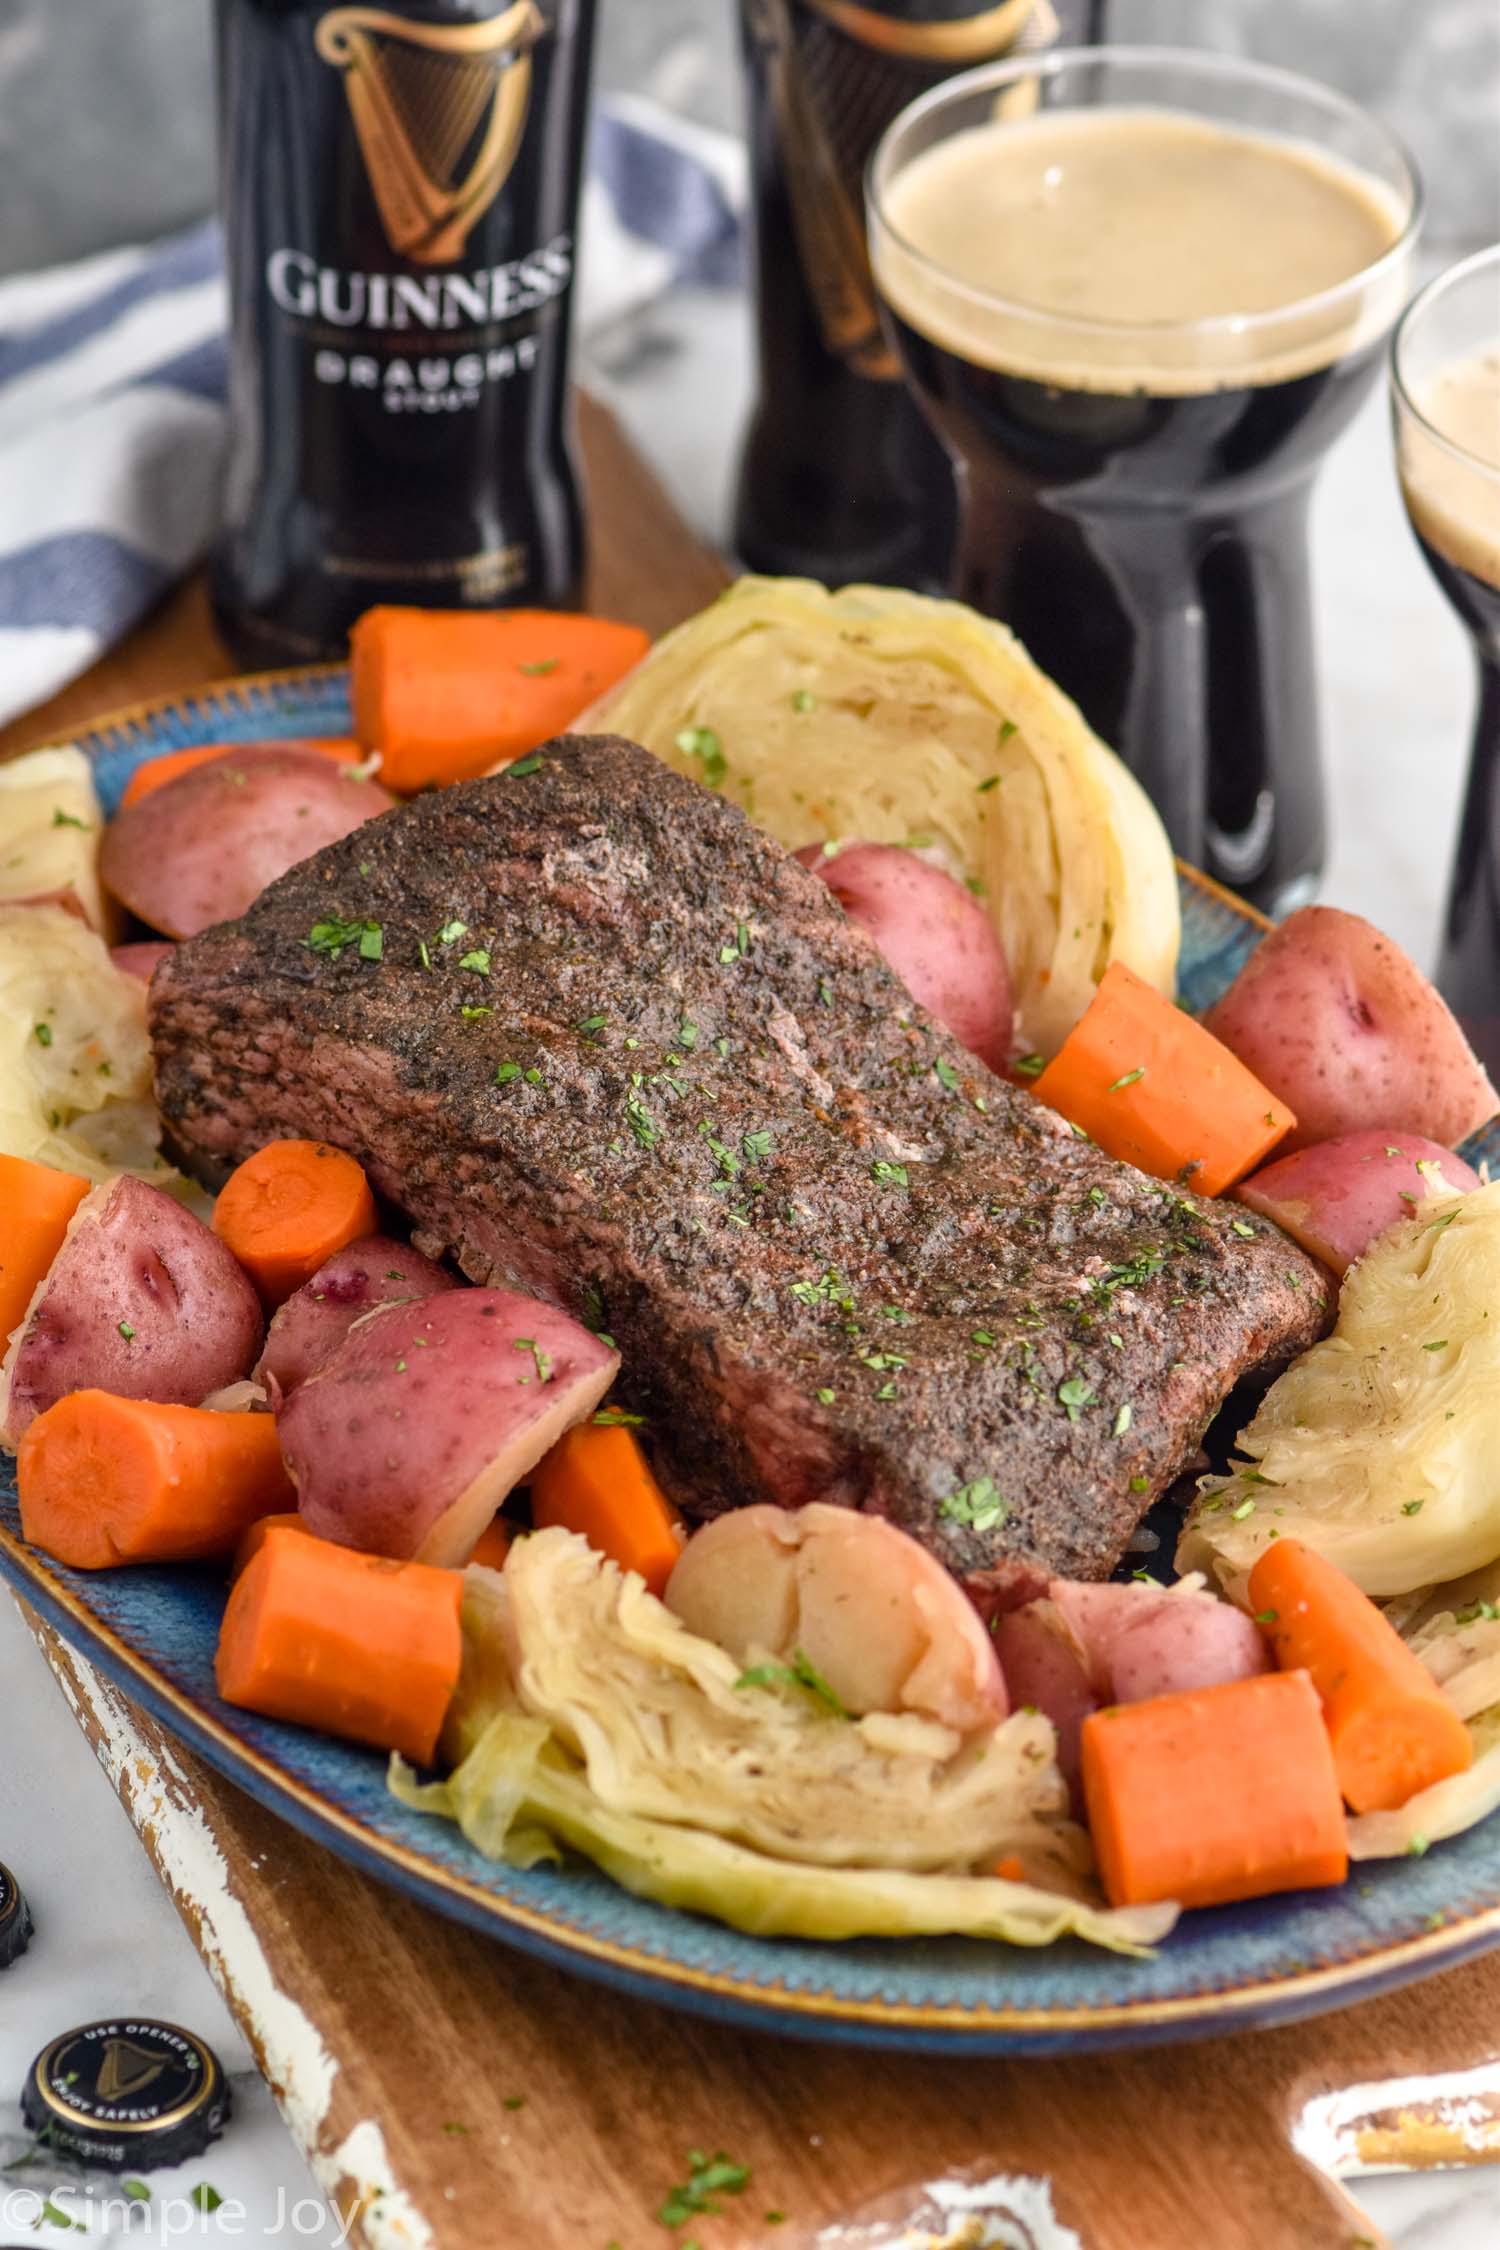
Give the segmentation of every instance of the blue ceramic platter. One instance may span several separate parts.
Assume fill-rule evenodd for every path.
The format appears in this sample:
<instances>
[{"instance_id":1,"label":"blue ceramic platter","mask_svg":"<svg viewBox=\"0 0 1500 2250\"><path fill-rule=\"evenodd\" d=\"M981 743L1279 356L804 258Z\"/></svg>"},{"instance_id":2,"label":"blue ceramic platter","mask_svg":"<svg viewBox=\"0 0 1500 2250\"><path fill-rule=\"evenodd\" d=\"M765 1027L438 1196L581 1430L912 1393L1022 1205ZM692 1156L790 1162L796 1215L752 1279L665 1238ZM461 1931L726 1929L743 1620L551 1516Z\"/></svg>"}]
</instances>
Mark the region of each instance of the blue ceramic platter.
<instances>
[{"instance_id":1,"label":"blue ceramic platter","mask_svg":"<svg viewBox=\"0 0 1500 2250\"><path fill-rule=\"evenodd\" d=\"M20 1542L13 1482L0 1487L0 1570L64 1637L240 1787L350 1862L507 1943L631 1993L734 2022L825 2040L943 2051L1059 2053L1200 2037L1327 2010L1454 1963L1500 1942L1500 1821L1492 1821L1418 1859L1367 1867L1343 1888L1191 1914L1151 1961L1124 1960L1074 1942L1035 1952L964 1940L819 1944L751 1939L704 1920L635 1900L587 1865L519 1872L484 1860L449 1824L409 1812L386 1794L383 1758L224 1706L214 1694L213 1657L225 1588L218 1574L178 1569L82 1575L59 1567ZM128 714L84 737L107 809L142 760L193 742L348 732L346 675L332 670L248 680ZM1182 995L1195 1009L1209 1004L1237 970L1264 925L1204 879L1184 870ZM1500 1163L1500 1120L1465 1151Z\"/></svg>"}]
</instances>

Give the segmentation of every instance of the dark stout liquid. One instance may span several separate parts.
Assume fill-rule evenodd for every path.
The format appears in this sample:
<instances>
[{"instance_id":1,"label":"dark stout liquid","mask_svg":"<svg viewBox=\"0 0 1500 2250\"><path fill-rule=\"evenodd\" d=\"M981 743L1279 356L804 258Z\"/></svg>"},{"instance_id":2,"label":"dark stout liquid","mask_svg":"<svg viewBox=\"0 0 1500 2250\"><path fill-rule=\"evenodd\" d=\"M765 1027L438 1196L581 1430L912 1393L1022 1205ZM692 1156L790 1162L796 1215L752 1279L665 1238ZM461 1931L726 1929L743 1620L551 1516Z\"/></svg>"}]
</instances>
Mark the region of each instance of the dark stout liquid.
<instances>
[{"instance_id":1,"label":"dark stout liquid","mask_svg":"<svg viewBox=\"0 0 1500 2250\"><path fill-rule=\"evenodd\" d=\"M1281 383L1174 396L1121 395L1051 386L971 363L896 319L895 334L925 409L962 467L963 525L951 587L960 598L1006 621L1145 784L1182 855L1269 910L1304 898L1324 861L1325 835L1305 529L1312 474L1328 445L1352 418L1378 372L1379 347Z\"/></svg>"},{"instance_id":2,"label":"dark stout liquid","mask_svg":"<svg viewBox=\"0 0 1500 2250\"><path fill-rule=\"evenodd\" d=\"M538 0L535 6L331 7L316 0L218 0L223 192L231 299L231 455L226 530L212 564L212 591L219 625L243 662L267 664L341 654L353 619L377 602L460 608L513 602L565 607L578 600L584 553L578 491L565 422L567 350L593 0Z\"/></svg>"},{"instance_id":3,"label":"dark stout liquid","mask_svg":"<svg viewBox=\"0 0 1500 2250\"><path fill-rule=\"evenodd\" d=\"M1438 978L1439 986L1493 1078L1500 1082L1500 589L1459 566L1423 538L1419 542L1429 567L1473 637L1478 663L1478 698L1469 771L1451 883Z\"/></svg>"}]
</instances>

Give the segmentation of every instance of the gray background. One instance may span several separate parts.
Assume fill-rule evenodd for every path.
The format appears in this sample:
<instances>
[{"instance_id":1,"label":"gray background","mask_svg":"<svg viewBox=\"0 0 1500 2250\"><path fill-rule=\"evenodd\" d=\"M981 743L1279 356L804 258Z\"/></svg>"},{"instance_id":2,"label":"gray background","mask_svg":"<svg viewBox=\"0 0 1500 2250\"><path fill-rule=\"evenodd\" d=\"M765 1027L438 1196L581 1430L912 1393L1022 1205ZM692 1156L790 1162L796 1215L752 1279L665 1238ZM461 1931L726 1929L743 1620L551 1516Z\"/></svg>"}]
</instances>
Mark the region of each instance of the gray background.
<instances>
[{"instance_id":1,"label":"gray background","mask_svg":"<svg viewBox=\"0 0 1500 2250\"><path fill-rule=\"evenodd\" d=\"M210 0L0 0L0 272L26 269L164 231L204 212L214 197ZM1113 0L1104 13L1111 38L1208 44L1300 67L1377 108L1408 138L1430 187L1429 242L1447 246L1500 236L1500 8L1488 0L1224 0ZM739 115L733 0L600 0L598 85L647 92L701 122L732 127ZM1058 10L1075 29L1090 12L1083 0L1065 0Z\"/></svg>"}]
</instances>

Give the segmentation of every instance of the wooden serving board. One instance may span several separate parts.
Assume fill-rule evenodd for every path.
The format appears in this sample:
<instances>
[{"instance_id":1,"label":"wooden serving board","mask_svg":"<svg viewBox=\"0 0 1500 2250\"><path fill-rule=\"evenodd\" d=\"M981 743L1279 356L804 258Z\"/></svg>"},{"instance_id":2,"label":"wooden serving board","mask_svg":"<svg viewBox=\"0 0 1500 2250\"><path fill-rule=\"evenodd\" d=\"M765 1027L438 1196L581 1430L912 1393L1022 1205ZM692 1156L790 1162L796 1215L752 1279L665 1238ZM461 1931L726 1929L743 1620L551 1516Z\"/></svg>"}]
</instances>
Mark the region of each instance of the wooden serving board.
<instances>
[{"instance_id":1,"label":"wooden serving board","mask_svg":"<svg viewBox=\"0 0 1500 2250\"><path fill-rule=\"evenodd\" d=\"M1379 2237L1334 2184L1295 2152L1293 2133L1339 2162L1460 2163L1500 2159L1500 1955L1343 2014L1267 2033L1129 2055L1047 2061L939 2060L808 2045L714 2027L561 1975L429 1914L307 1842L183 1750L27 1612L28 1622L258 2059L313 2169L367 2250L645 2250L693 2237L707 2250L865 2243L855 2218L908 2219L932 2180L1009 2178L1018 2222L1002 2239L1037 2250L1373 2250ZM658 631L712 598L725 581L720 563L696 544L606 415L584 400L581 415L594 533L593 603ZM194 583L89 675L0 735L0 758L132 702L197 686L232 669ZM752 2170L748 2189L671 2236L656 2216L691 2147L725 2151ZM1036 2216L1044 2182L1057 2223Z\"/></svg>"}]
</instances>

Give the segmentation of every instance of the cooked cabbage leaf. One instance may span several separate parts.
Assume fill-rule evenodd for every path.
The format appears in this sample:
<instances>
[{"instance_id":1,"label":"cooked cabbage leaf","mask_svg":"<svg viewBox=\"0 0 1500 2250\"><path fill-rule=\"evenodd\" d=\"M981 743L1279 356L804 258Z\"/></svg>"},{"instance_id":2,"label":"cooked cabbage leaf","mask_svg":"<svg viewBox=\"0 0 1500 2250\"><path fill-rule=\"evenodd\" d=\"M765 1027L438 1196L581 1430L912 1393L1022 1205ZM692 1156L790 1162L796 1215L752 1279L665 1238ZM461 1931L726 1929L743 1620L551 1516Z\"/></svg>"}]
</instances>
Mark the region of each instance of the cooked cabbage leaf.
<instances>
[{"instance_id":1,"label":"cooked cabbage leaf","mask_svg":"<svg viewBox=\"0 0 1500 2250\"><path fill-rule=\"evenodd\" d=\"M713 1916L749 1932L817 1937L960 1933L1042 1945L1070 1931L1121 1951L1140 1951L1172 1927L1175 1907L1106 1910L1086 1885L1087 1840L1069 1820L1047 1721L1024 1713L968 1744L910 1715L842 1721L796 1690L739 1688L740 1666L716 1645L694 1637L639 1581L556 1528L517 1542L502 1575L471 1567L464 1586L464 1668L443 1748L458 1761L447 1780L423 1786L396 1760L390 1786L405 1801L453 1819L485 1854L525 1866L565 1845L589 1857L636 1894ZM974 1871L1014 1851L1034 1880L1010 1881Z\"/></svg>"},{"instance_id":2,"label":"cooked cabbage leaf","mask_svg":"<svg viewBox=\"0 0 1500 2250\"><path fill-rule=\"evenodd\" d=\"M0 766L0 904L65 903L95 929L107 928L107 909L98 874L98 853L103 821L89 762L76 745L43 748Z\"/></svg>"},{"instance_id":3,"label":"cooked cabbage leaf","mask_svg":"<svg viewBox=\"0 0 1500 2250\"><path fill-rule=\"evenodd\" d=\"M145 989L140 980L117 970L102 939L71 911L52 905L0 906L0 1152L69 1170L98 1182L126 1170L163 1185L178 1177L158 1154L160 1122L151 1097L151 1057L145 1026Z\"/></svg>"},{"instance_id":4,"label":"cooked cabbage leaf","mask_svg":"<svg viewBox=\"0 0 1500 2250\"><path fill-rule=\"evenodd\" d=\"M1070 1876L1089 1865L1083 1833L1072 1824L1050 1723L1037 1712L1018 1713L969 1740L912 1712L840 1719L798 1686L749 1684L765 1654L753 1650L745 1667L720 1646L691 1632L633 1573L626 1574L574 1535L554 1527L516 1544L495 1594L496 1616L520 1704L586 1767L590 1791L608 1809L710 1829L767 1853L820 1864L966 1872L1012 1854Z\"/></svg>"},{"instance_id":5,"label":"cooked cabbage leaf","mask_svg":"<svg viewBox=\"0 0 1500 2250\"><path fill-rule=\"evenodd\" d=\"M446 1781L422 1785L397 1754L391 1761L390 1788L404 1804L452 1819L484 1855L528 1867L549 1854L548 1838L581 1853L633 1894L721 1921L752 1935L840 1940L862 1937L961 1934L1034 1947L1072 1934L1122 1954L1142 1954L1171 1930L1178 1910L1169 1905L1108 1910L1081 1898L995 1877L957 1876L815 1866L763 1854L704 1830L609 1809L593 1795L584 1770L557 1745L545 1723L502 1712L492 1718L468 1756Z\"/></svg>"},{"instance_id":6,"label":"cooked cabbage leaf","mask_svg":"<svg viewBox=\"0 0 1500 2250\"><path fill-rule=\"evenodd\" d=\"M788 847L835 839L918 845L979 886L1007 957L1023 1043L1050 1055L1083 1013L1108 962L1118 958L1166 994L1173 990L1180 931L1177 884L1168 839L1144 791L1007 629L958 603L864 585L832 592L808 580L749 577L660 641L635 670L580 721L627 734L682 771L713 784Z\"/></svg>"},{"instance_id":7,"label":"cooked cabbage leaf","mask_svg":"<svg viewBox=\"0 0 1500 2250\"><path fill-rule=\"evenodd\" d=\"M1294 1535L1331 1559L1373 1597L1391 1597L1472 1571L1500 1555L1500 1182L1463 1196L1424 1201L1418 1212L1381 1236L1345 1278L1335 1332L1302 1355L1270 1389L1237 1447L1246 1456L1227 1477L1205 1479L1177 1550L1178 1569L1211 1569L1226 1586L1237 1586L1271 1538Z\"/></svg>"}]
</instances>

